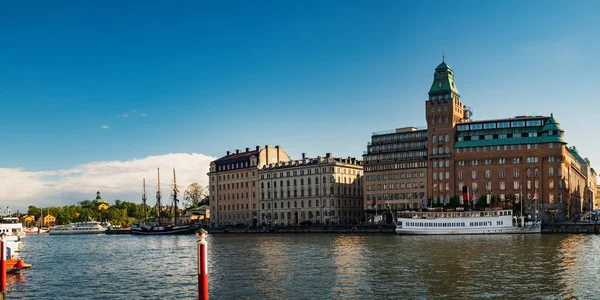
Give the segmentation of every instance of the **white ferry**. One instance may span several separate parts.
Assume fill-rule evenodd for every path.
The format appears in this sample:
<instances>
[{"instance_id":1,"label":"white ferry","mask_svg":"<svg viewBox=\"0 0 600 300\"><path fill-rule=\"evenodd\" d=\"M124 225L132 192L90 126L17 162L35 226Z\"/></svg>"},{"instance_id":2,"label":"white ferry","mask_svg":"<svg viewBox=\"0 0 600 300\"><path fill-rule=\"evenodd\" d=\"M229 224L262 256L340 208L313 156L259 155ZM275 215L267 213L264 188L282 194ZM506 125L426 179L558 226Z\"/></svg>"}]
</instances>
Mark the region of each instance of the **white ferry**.
<instances>
[{"instance_id":1,"label":"white ferry","mask_svg":"<svg viewBox=\"0 0 600 300\"><path fill-rule=\"evenodd\" d=\"M108 228L111 224L105 224L94 221L89 222L85 222L71 223L67 225L63 225L55 226L50 229L48 233L51 235L64 235L87 234L100 234L105 233Z\"/></svg>"},{"instance_id":2,"label":"white ferry","mask_svg":"<svg viewBox=\"0 0 600 300\"><path fill-rule=\"evenodd\" d=\"M398 234L417 235L445 235L468 234L512 234L541 233L541 226L540 222L524 222L523 218L518 220L513 218L512 210L496 210L492 211L438 211L416 212L400 212L396 224L396 231Z\"/></svg>"}]
</instances>

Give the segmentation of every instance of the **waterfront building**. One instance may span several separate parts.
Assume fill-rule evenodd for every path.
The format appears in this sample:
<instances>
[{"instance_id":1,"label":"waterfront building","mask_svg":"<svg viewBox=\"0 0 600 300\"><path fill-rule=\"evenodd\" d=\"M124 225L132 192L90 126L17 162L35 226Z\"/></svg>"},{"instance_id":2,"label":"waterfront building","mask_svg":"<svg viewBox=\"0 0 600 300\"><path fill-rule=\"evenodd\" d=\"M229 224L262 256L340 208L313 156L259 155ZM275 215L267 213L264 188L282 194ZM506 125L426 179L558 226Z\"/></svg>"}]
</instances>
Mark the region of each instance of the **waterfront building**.
<instances>
[{"instance_id":1,"label":"waterfront building","mask_svg":"<svg viewBox=\"0 0 600 300\"><path fill-rule=\"evenodd\" d=\"M378 211L385 210L388 203L392 209L400 209L419 208L421 201L427 190L427 148L427 130L414 127L405 127L387 131L374 132L363 156L363 164L365 175L363 179L364 190L363 205L366 213L370 215Z\"/></svg>"},{"instance_id":2,"label":"waterfront building","mask_svg":"<svg viewBox=\"0 0 600 300\"><path fill-rule=\"evenodd\" d=\"M302 153L302 159L279 162L262 165L258 172L260 191L259 197L260 201L259 213L261 224L268 225L338 224L344 225L356 223L363 219L362 198L362 188L361 181L363 169L361 162L352 157L344 158L334 158L330 152L323 157L310 158Z\"/></svg>"},{"instance_id":3,"label":"waterfront building","mask_svg":"<svg viewBox=\"0 0 600 300\"><path fill-rule=\"evenodd\" d=\"M257 226L259 220L258 177L257 171L267 164L290 161L289 155L279 146L272 147L268 145L261 149L258 145L253 151L248 148L243 151L237 150L233 153L227 150L226 155L210 163L209 178L209 190L211 218L211 224L217 226L241 224Z\"/></svg>"},{"instance_id":4,"label":"waterfront building","mask_svg":"<svg viewBox=\"0 0 600 300\"><path fill-rule=\"evenodd\" d=\"M580 157L576 150L567 147L563 129L553 116L520 116L489 120L472 120L472 109L462 103L454 78L453 70L443 61L434 71L434 77L425 106L426 129L407 128L416 139L415 157L401 154L414 149L398 147L403 128L392 132L374 133L364 155L365 167L365 185L364 208L368 209L381 200L399 209L419 207L423 205L441 205L445 202L453 202L457 204L473 204L476 200L479 204L494 206L511 206L518 201L523 201L527 213L534 213L536 201L541 218L551 218L558 220L574 216L582 211L583 207L594 199L596 176L588 161ZM419 178L422 171L425 177L423 195L420 190L409 191L417 201L401 201L402 181L394 182L397 172L400 177L405 166L416 168Z\"/></svg>"}]
</instances>

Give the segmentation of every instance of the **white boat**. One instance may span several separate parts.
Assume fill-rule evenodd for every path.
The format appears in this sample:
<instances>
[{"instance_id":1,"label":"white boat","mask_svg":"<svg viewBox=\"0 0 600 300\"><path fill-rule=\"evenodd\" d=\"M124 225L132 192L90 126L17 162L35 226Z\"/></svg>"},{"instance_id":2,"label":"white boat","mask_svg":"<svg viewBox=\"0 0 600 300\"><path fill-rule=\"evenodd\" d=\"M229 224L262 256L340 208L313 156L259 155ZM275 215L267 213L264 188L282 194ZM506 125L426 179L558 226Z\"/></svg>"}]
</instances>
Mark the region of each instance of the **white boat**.
<instances>
[{"instance_id":1,"label":"white boat","mask_svg":"<svg viewBox=\"0 0 600 300\"><path fill-rule=\"evenodd\" d=\"M13 235L19 237L17 238L22 238L26 236L26 234L22 224L20 223L19 218L15 217L1 217L0 222L0 232L6 233L8 235Z\"/></svg>"},{"instance_id":2,"label":"white boat","mask_svg":"<svg viewBox=\"0 0 600 300\"><path fill-rule=\"evenodd\" d=\"M512 217L512 210L494 210L492 211L437 211L415 212L400 212L396 222L396 233L400 234L415 235L446 235L469 234L512 234L541 233L541 226L540 222L525 222L522 218L518 220Z\"/></svg>"},{"instance_id":3,"label":"white boat","mask_svg":"<svg viewBox=\"0 0 600 300\"><path fill-rule=\"evenodd\" d=\"M100 222L91 221L89 222L85 222L71 223L67 225L60 225L52 227L48 232L51 235L64 235L87 234L104 234L110 225L111 224L104 224Z\"/></svg>"}]
</instances>

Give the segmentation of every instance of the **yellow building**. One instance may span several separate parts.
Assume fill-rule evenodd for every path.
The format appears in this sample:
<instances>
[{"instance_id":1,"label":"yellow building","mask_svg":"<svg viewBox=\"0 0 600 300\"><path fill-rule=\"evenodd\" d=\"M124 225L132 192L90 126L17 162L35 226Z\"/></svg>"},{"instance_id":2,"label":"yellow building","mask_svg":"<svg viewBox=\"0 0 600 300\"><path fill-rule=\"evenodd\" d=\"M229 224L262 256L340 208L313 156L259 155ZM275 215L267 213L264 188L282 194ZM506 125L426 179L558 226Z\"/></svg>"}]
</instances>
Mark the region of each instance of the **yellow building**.
<instances>
[{"instance_id":1,"label":"yellow building","mask_svg":"<svg viewBox=\"0 0 600 300\"><path fill-rule=\"evenodd\" d=\"M48 227L56 225L56 219L54 216L50 215L47 215L43 217L43 220L41 220L41 216L38 220L38 223L42 222L42 227Z\"/></svg>"},{"instance_id":2,"label":"yellow building","mask_svg":"<svg viewBox=\"0 0 600 300\"><path fill-rule=\"evenodd\" d=\"M32 224L35 222L35 217L32 215L24 215L22 220L25 225L26 226L28 227L36 224Z\"/></svg>"},{"instance_id":3,"label":"yellow building","mask_svg":"<svg viewBox=\"0 0 600 300\"><path fill-rule=\"evenodd\" d=\"M98 211L103 210L105 210L109 208L109 205L105 203L100 203L97 207L97 209Z\"/></svg>"}]
</instances>

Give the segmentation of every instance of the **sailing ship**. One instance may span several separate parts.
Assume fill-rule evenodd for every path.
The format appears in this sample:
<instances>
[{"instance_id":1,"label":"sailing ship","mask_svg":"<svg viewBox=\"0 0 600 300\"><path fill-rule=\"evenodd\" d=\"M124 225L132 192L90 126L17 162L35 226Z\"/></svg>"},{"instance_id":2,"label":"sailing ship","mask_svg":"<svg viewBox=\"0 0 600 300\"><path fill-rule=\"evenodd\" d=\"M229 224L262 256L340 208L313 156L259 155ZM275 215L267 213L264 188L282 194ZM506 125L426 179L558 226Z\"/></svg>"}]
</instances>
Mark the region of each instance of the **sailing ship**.
<instances>
[{"instance_id":1,"label":"sailing ship","mask_svg":"<svg viewBox=\"0 0 600 300\"><path fill-rule=\"evenodd\" d=\"M177 203L179 200L177 198L179 191L177 187L175 169L173 169L173 175L174 185L172 198L173 200L173 214L174 218L172 223L165 217L161 219L161 213L162 209L161 200L162 197L160 189L160 169L158 169L158 190L156 194L157 204L157 222L153 222L151 223L146 221L139 226L131 227L131 233L141 235L162 235L185 234L195 233L195 228L191 226L177 223L177 216L178 212ZM142 198L145 207L146 201L145 178L144 180L144 192Z\"/></svg>"}]
</instances>

